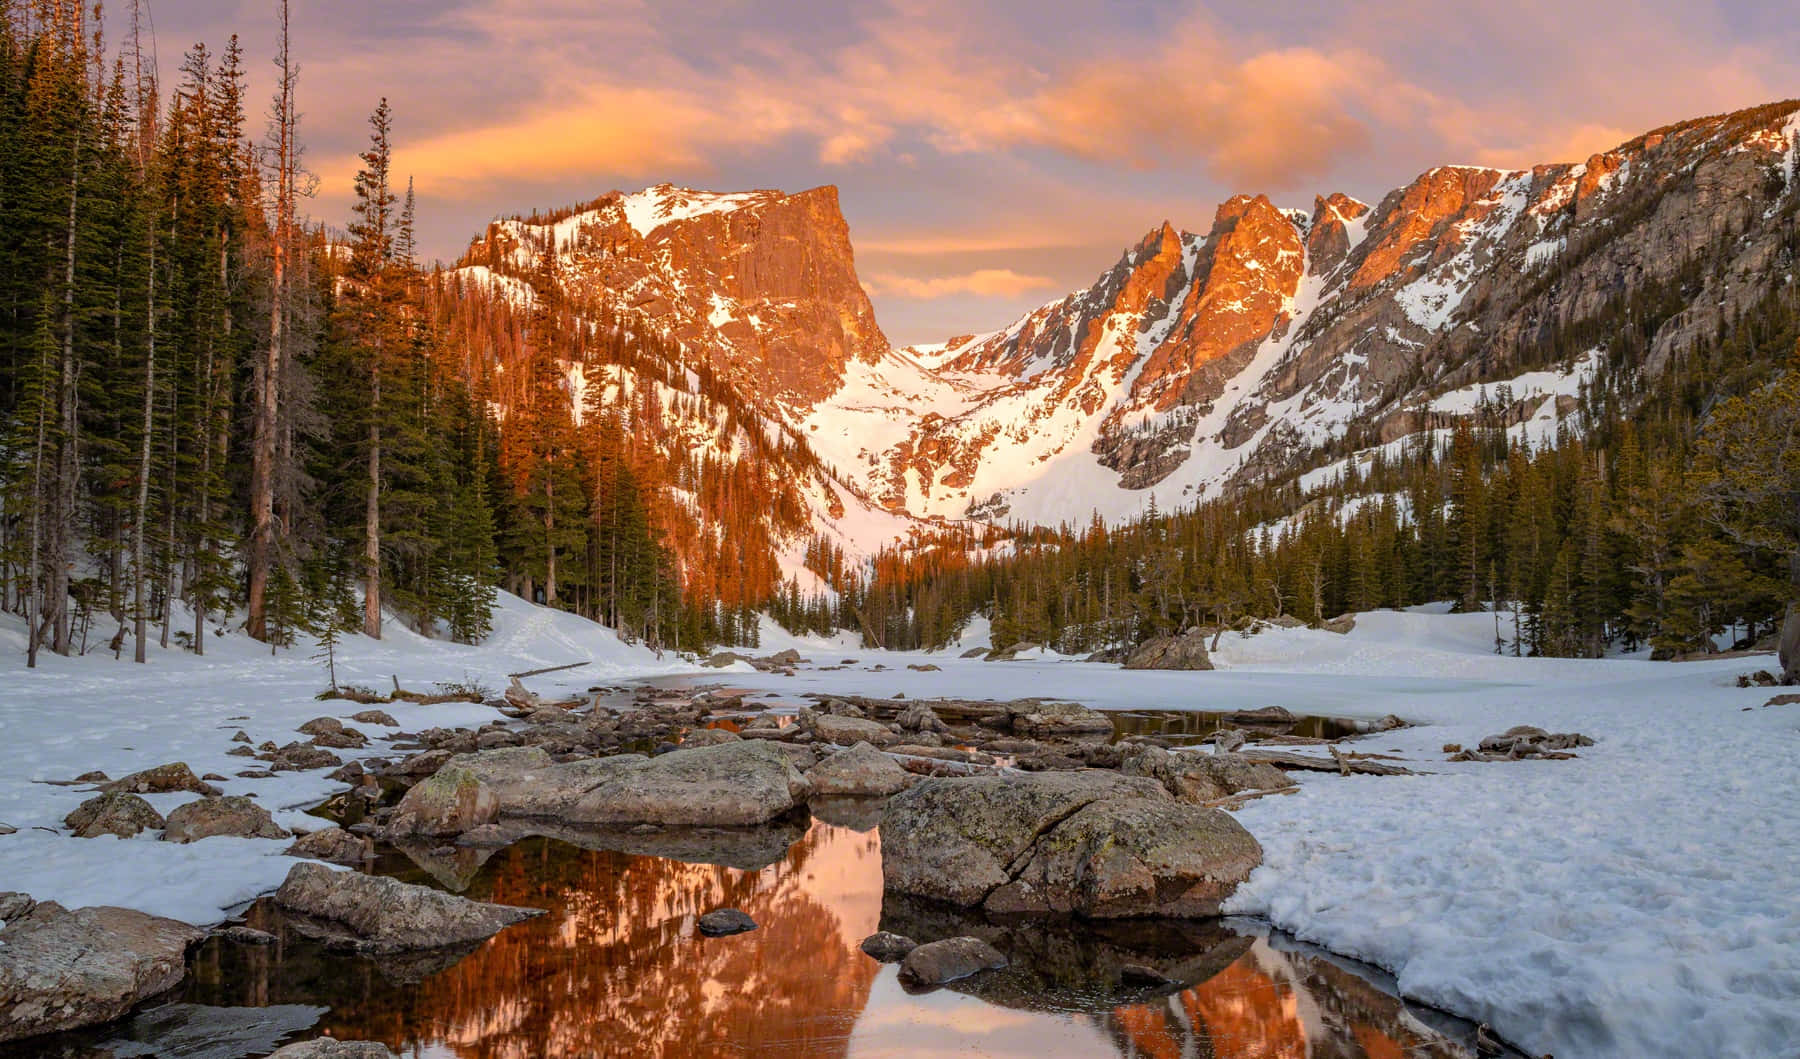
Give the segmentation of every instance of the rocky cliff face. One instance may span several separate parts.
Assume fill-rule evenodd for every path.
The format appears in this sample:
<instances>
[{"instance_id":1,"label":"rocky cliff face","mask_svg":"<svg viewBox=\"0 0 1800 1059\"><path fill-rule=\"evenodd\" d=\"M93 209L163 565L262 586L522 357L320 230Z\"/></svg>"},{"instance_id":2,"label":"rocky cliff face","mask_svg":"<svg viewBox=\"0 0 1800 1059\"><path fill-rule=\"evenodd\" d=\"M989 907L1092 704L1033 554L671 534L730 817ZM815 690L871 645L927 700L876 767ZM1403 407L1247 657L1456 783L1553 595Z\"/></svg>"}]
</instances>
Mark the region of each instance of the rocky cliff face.
<instances>
[{"instance_id":1,"label":"rocky cliff face","mask_svg":"<svg viewBox=\"0 0 1800 1059\"><path fill-rule=\"evenodd\" d=\"M470 276L569 308L608 304L671 336L817 463L817 522L878 547L921 519L966 517L1048 523L1132 516L1150 502L1177 507L1262 475L1285 475L1323 460L1320 452L1376 445L1451 427L1477 410L1530 437L1549 437L1596 380L1661 370L1673 355L1791 279L1800 201L1800 104L1787 103L1667 127L1584 161L1522 170L1437 167L1369 206L1340 193L1316 198L1310 211L1280 209L1265 196L1240 195L1222 204L1203 236L1163 224L1132 247L1090 287L1048 304L999 331L927 348L890 350L856 277L849 238L834 192L713 194L667 187L608 197L569 216L495 223L463 263Z\"/></svg>"},{"instance_id":2,"label":"rocky cliff face","mask_svg":"<svg viewBox=\"0 0 1800 1059\"><path fill-rule=\"evenodd\" d=\"M499 270L548 284L571 303L615 303L637 311L657 328L710 357L714 366L761 406L803 408L836 390L851 360L877 361L889 348L855 272L849 234L834 187L822 187L792 195L771 191L716 195L663 185L630 195L614 193L573 214L546 220L516 219L496 222L472 248L462 264Z\"/></svg>"},{"instance_id":3,"label":"rocky cliff face","mask_svg":"<svg viewBox=\"0 0 1800 1059\"><path fill-rule=\"evenodd\" d=\"M866 394L815 416L816 434L837 465L856 467L885 505L917 514L1081 521L1094 509L1112 518L1133 515L1152 495L1166 509L1262 474L1286 474L1328 446L1381 443L1451 426L1472 414L1488 390L1506 394L1505 408L1486 412L1523 433L1546 438L1598 374L1658 372L1673 354L1745 310L1790 275L1800 179L1800 104L1788 103L1670 126L1578 163L1511 171L1466 167L1434 168L1371 207L1340 194L1317 198L1310 213L1279 210L1264 197L1238 196L1223 205L1203 238L1163 225L1089 288L1036 311L1003 331L936 351L915 351L929 382L901 383L901 366L889 364L889 385L914 393L945 382L966 392L927 416L896 405L888 418L910 424L885 449L832 447L832 436L879 437Z\"/></svg>"}]
</instances>

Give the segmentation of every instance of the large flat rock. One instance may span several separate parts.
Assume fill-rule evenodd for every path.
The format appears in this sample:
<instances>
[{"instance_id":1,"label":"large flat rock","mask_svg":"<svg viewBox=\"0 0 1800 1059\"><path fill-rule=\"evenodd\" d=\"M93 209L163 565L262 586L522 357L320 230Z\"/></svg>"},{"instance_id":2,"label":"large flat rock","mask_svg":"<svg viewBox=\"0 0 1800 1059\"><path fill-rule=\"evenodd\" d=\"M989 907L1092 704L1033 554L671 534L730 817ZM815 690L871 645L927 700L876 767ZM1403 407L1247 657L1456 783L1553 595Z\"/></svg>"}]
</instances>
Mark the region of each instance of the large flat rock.
<instances>
[{"instance_id":1,"label":"large flat rock","mask_svg":"<svg viewBox=\"0 0 1800 1059\"><path fill-rule=\"evenodd\" d=\"M69 910L47 901L7 921L0 933L0 1041L15 1040L107 1022L122 1017L140 1002L176 987L184 976L187 947L203 938L206 932L187 924L126 909L103 907Z\"/></svg>"},{"instance_id":2,"label":"large flat rock","mask_svg":"<svg viewBox=\"0 0 1800 1059\"><path fill-rule=\"evenodd\" d=\"M645 761L621 774L605 779L557 817L572 823L602 825L649 824L704 827L745 827L763 824L802 805L811 787L780 750L753 739L736 742L671 752Z\"/></svg>"},{"instance_id":3,"label":"large flat rock","mask_svg":"<svg viewBox=\"0 0 1800 1059\"><path fill-rule=\"evenodd\" d=\"M480 941L515 923L543 914L542 910L478 902L389 878L334 870L316 862L297 863L275 895L276 904L311 921L312 932L331 946L372 954L395 953L463 945Z\"/></svg>"},{"instance_id":4,"label":"large flat rock","mask_svg":"<svg viewBox=\"0 0 1800 1059\"><path fill-rule=\"evenodd\" d=\"M893 798L882 826L884 886L888 891L1001 913L1053 913L1095 918L1216 916L1221 902L1261 863L1261 848L1229 814L1176 801L1158 780L1099 771L928 780Z\"/></svg>"},{"instance_id":5,"label":"large flat rock","mask_svg":"<svg viewBox=\"0 0 1800 1059\"><path fill-rule=\"evenodd\" d=\"M1107 798L1138 797L1173 805L1173 799L1156 780L1094 770L1022 775L927 779L891 800L882 828L884 886L889 890L928 897L965 907L983 904L989 894L1012 879L1039 836L1092 802Z\"/></svg>"}]
</instances>

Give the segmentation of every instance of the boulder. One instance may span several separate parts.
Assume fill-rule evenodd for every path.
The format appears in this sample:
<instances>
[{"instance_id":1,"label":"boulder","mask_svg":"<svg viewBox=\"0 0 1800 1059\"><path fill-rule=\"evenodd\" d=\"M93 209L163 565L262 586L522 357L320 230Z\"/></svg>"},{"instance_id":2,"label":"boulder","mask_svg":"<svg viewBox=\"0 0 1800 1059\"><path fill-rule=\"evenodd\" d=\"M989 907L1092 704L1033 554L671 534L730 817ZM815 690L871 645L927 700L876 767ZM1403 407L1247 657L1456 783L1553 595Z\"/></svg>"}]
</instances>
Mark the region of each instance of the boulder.
<instances>
[{"instance_id":1,"label":"boulder","mask_svg":"<svg viewBox=\"0 0 1800 1059\"><path fill-rule=\"evenodd\" d=\"M1354 630L1356 623L1356 616L1352 613L1346 613L1322 623L1321 628L1325 631L1341 635L1347 635Z\"/></svg>"},{"instance_id":2,"label":"boulder","mask_svg":"<svg viewBox=\"0 0 1800 1059\"><path fill-rule=\"evenodd\" d=\"M872 720L822 713L804 708L800 711L798 723L800 729L820 741L849 746L859 742L867 742L877 746L884 746L897 742L897 737L886 726Z\"/></svg>"},{"instance_id":3,"label":"boulder","mask_svg":"<svg viewBox=\"0 0 1800 1059\"><path fill-rule=\"evenodd\" d=\"M1148 798L1172 806L1175 800L1154 780L1102 771L1072 771L1013 776L997 775L962 778L929 778L893 798L882 826L882 861L885 890L931 898L962 907L981 905L994 890L1011 880L1014 863L1021 864L1039 836L1086 805L1104 798Z\"/></svg>"},{"instance_id":4,"label":"boulder","mask_svg":"<svg viewBox=\"0 0 1800 1059\"><path fill-rule=\"evenodd\" d=\"M1780 634L1778 644L1778 656L1783 672L1784 683L1791 685L1800 684L1800 603L1790 604Z\"/></svg>"},{"instance_id":5,"label":"boulder","mask_svg":"<svg viewBox=\"0 0 1800 1059\"><path fill-rule=\"evenodd\" d=\"M1226 719L1234 723L1257 726L1290 726L1297 723L1298 718L1285 708L1278 706L1270 706L1255 709L1235 711L1226 715Z\"/></svg>"},{"instance_id":6,"label":"boulder","mask_svg":"<svg viewBox=\"0 0 1800 1059\"><path fill-rule=\"evenodd\" d=\"M862 940L860 947L861 951L880 962L889 963L901 960L919 946L912 938L886 931L880 931Z\"/></svg>"},{"instance_id":7,"label":"boulder","mask_svg":"<svg viewBox=\"0 0 1800 1059\"><path fill-rule=\"evenodd\" d=\"M92 838L107 834L129 839L145 829L157 829L165 826L165 819L142 798L134 794L115 792L98 795L84 802L65 818L64 824L75 833L75 837Z\"/></svg>"},{"instance_id":8,"label":"boulder","mask_svg":"<svg viewBox=\"0 0 1800 1059\"><path fill-rule=\"evenodd\" d=\"M996 647L986 652L986 661L1015 661L1018 654L1042 650L1042 645L1028 641L1022 641L1003 648Z\"/></svg>"},{"instance_id":9,"label":"boulder","mask_svg":"<svg viewBox=\"0 0 1800 1059\"><path fill-rule=\"evenodd\" d=\"M395 953L453 946L480 941L515 923L543 914L542 910L477 902L426 887L403 883L394 879L328 868L314 861L295 865L273 898L279 907L307 918L300 927L331 946L369 954Z\"/></svg>"},{"instance_id":10,"label":"boulder","mask_svg":"<svg viewBox=\"0 0 1800 1059\"><path fill-rule=\"evenodd\" d=\"M903 731L916 733L923 732L944 733L950 730L948 724L941 720L930 706L923 703L914 703L901 712L895 721Z\"/></svg>"},{"instance_id":11,"label":"boulder","mask_svg":"<svg viewBox=\"0 0 1800 1059\"><path fill-rule=\"evenodd\" d=\"M1008 962L1005 956L986 941L973 937L956 937L917 946L902 959L900 974L902 979L915 986L935 986L969 977L980 972L1005 968Z\"/></svg>"},{"instance_id":12,"label":"boulder","mask_svg":"<svg viewBox=\"0 0 1800 1059\"><path fill-rule=\"evenodd\" d=\"M303 771L324 768L333 768L343 764L342 759L324 748L303 743L293 742L280 748L276 753L270 764L271 771Z\"/></svg>"},{"instance_id":13,"label":"boulder","mask_svg":"<svg viewBox=\"0 0 1800 1059\"><path fill-rule=\"evenodd\" d=\"M719 937L737 934L755 930L757 925L753 918L739 909L725 908L712 911L698 917L697 926L702 934L709 937Z\"/></svg>"},{"instance_id":14,"label":"boulder","mask_svg":"<svg viewBox=\"0 0 1800 1059\"><path fill-rule=\"evenodd\" d=\"M162 840L184 844L214 836L272 839L291 838L291 833L275 824L268 811L248 798L241 796L203 798L176 807L168 816Z\"/></svg>"},{"instance_id":15,"label":"boulder","mask_svg":"<svg viewBox=\"0 0 1800 1059\"><path fill-rule=\"evenodd\" d=\"M26 915L36 906L36 902L27 894L21 892L5 891L0 893L0 926L9 920L14 920Z\"/></svg>"},{"instance_id":16,"label":"boulder","mask_svg":"<svg viewBox=\"0 0 1800 1059\"><path fill-rule=\"evenodd\" d=\"M842 717L867 718L867 712L859 706L843 700L835 699L825 703L820 712Z\"/></svg>"},{"instance_id":17,"label":"boulder","mask_svg":"<svg viewBox=\"0 0 1800 1059\"><path fill-rule=\"evenodd\" d=\"M414 835L443 836L456 835L494 821L500 815L500 801L493 791L474 770L451 763L407 791L387 823L387 833L391 838Z\"/></svg>"},{"instance_id":18,"label":"boulder","mask_svg":"<svg viewBox=\"0 0 1800 1059\"><path fill-rule=\"evenodd\" d=\"M285 851L288 856L319 860L346 866L359 866L373 855L372 844L368 837L355 834L338 827L327 827L300 837Z\"/></svg>"},{"instance_id":19,"label":"boulder","mask_svg":"<svg viewBox=\"0 0 1800 1059\"><path fill-rule=\"evenodd\" d=\"M1248 790L1282 789L1293 786L1294 782L1280 769L1271 764L1251 760L1235 753L1175 753L1156 747L1144 747L1122 764L1122 771L1127 774L1154 778L1178 799L1191 803L1206 803Z\"/></svg>"},{"instance_id":20,"label":"boulder","mask_svg":"<svg viewBox=\"0 0 1800 1059\"><path fill-rule=\"evenodd\" d=\"M798 770L803 772L813 767L821 758L820 751L809 745L795 744L779 742L768 743L777 750Z\"/></svg>"},{"instance_id":21,"label":"boulder","mask_svg":"<svg viewBox=\"0 0 1800 1059\"><path fill-rule=\"evenodd\" d=\"M394 1059L394 1055L386 1046L376 1042L360 1041L342 1041L327 1037L287 1045L272 1053L267 1059Z\"/></svg>"},{"instance_id":22,"label":"boulder","mask_svg":"<svg viewBox=\"0 0 1800 1059\"><path fill-rule=\"evenodd\" d=\"M824 796L888 796L903 790L911 784L914 778L892 758L865 742L859 742L852 747L836 752L806 772L814 794Z\"/></svg>"},{"instance_id":23,"label":"boulder","mask_svg":"<svg viewBox=\"0 0 1800 1059\"><path fill-rule=\"evenodd\" d=\"M359 749L367 746L369 741L366 735L353 728L344 727L336 730L322 732L313 736L311 742L313 746L338 749Z\"/></svg>"},{"instance_id":24,"label":"boulder","mask_svg":"<svg viewBox=\"0 0 1800 1059\"><path fill-rule=\"evenodd\" d=\"M125 1015L140 1002L174 988L184 978L186 950L205 936L205 932L187 924L126 909L101 907L69 911L54 902L43 902L7 920L0 945L0 1043L112 1021Z\"/></svg>"},{"instance_id":25,"label":"boulder","mask_svg":"<svg viewBox=\"0 0 1800 1059\"><path fill-rule=\"evenodd\" d=\"M893 799L882 825L884 887L889 891L998 912L1073 914L1095 918L1150 916L1190 917L1218 915L1219 905L1262 859L1259 845L1235 820L1221 812L1178 803L1158 781L1094 770L927 780Z\"/></svg>"},{"instance_id":26,"label":"boulder","mask_svg":"<svg viewBox=\"0 0 1800 1059\"><path fill-rule=\"evenodd\" d=\"M1129 670L1164 670L1209 671L1214 669L1207 646L1205 633L1196 628L1179 635L1155 638L1130 651L1122 667Z\"/></svg>"},{"instance_id":27,"label":"boulder","mask_svg":"<svg viewBox=\"0 0 1800 1059\"><path fill-rule=\"evenodd\" d=\"M104 794L117 792L136 794L186 791L208 795L217 795L221 792L216 788L200 780L185 763L175 762L133 773L120 779L104 784L100 789Z\"/></svg>"},{"instance_id":28,"label":"boulder","mask_svg":"<svg viewBox=\"0 0 1800 1059\"><path fill-rule=\"evenodd\" d=\"M692 748L718 745L724 743L740 741L741 737L735 732L721 728L702 728L690 731L683 737L680 746L687 748Z\"/></svg>"},{"instance_id":29,"label":"boulder","mask_svg":"<svg viewBox=\"0 0 1800 1059\"><path fill-rule=\"evenodd\" d=\"M388 774L398 776L426 776L435 772L445 764L453 755L447 750L432 749L410 755L387 770Z\"/></svg>"},{"instance_id":30,"label":"boulder","mask_svg":"<svg viewBox=\"0 0 1800 1059\"><path fill-rule=\"evenodd\" d=\"M217 931L217 935L235 944L255 946L273 945L278 939L273 934L243 925L233 925Z\"/></svg>"},{"instance_id":31,"label":"boulder","mask_svg":"<svg viewBox=\"0 0 1800 1059\"><path fill-rule=\"evenodd\" d=\"M1036 700L1021 700L1004 704L1011 731L1028 736L1111 734L1113 730L1113 723L1106 715L1077 703Z\"/></svg>"},{"instance_id":32,"label":"boulder","mask_svg":"<svg viewBox=\"0 0 1800 1059\"><path fill-rule=\"evenodd\" d=\"M799 806L811 791L809 785L781 750L758 741L742 740L716 746L677 750L652 759L638 759L637 765L605 779L558 816L571 822L590 824L629 824L646 823L679 826L744 827L763 824Z\"/></svg>"},{"instance_id":33,"label":"boulder","mask_svg":"<svg viewBox=\"0 0 1800 1059\"><path fill-rule=\"evenodd\" d=\"M1090 803L1034 842L1032 856L1014 878L989 895L983 906L992 913L1073 914L1095 919L1142 917L1194 918L1219 916L1221 904L1263 860L1259 844L1233 817L1219 810L1140 799L1113 799Z\"/></svg>"},{"instance_id":34,"label":"boulder","mask_svg":"<svg viewBox=\"0 0 1800 1059\"><path fill-rule=\"evenodd\" d=\"M740 662L749 662L750 658L731 652L717 652L701 662L702 666L710 668L725 668Z\"/></svg>"},{"instance_id":35,"label":"boulder","mask_svg":"<svg viewBox=\"0 0 1800 1059\"><path fill-rule=\"evenodd\" d=\"M649 763L642 755L623 755L577 760L559 764L539 746L490 750L456 757L449 764L472 771L497 798L499 814L530 817L561 817L582 797L608 781L616 780Z\"/></svg>"},{"instance_id":36,"label":"boulder","mask_svg":"<svg viewBox=\"0 0 1800 1059\"><path fill-rule=\"evenodd\" d=\"M334 717L322 716L308 721L298 727L296 731L309 736L314 736L343 730L344 726L341 721Z\"/></svg>"},{"instance_id":37,"label":"boulder","mask_svg":"<svg viewBox=\"0 0 1800 1059\"><path fill-rule=\"evenodd\" d=\"M388 727L399 727L398 722L386 711L379 709L369 709L351 715L352 720L360 723L378 725Z\"/></svg>"}]
</instances>

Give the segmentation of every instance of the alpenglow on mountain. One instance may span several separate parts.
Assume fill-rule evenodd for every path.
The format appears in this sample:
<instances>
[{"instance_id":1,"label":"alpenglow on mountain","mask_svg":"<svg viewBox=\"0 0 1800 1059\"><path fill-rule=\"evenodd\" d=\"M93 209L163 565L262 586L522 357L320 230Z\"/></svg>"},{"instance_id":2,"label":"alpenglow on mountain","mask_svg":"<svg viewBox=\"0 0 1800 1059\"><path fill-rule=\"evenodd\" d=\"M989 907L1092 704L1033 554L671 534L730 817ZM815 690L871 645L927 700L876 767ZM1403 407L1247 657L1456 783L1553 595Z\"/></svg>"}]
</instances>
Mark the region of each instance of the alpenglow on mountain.
<instances>
[{"instance_id":1,"label":"alpenglow on mountain","mask_svg":"<svg viewBox=\"0 0 1800 1059\"><path fill-rule=\"evenodd\" d=\"M1519 435L1547 443L1574 420L1582 394L1604 386L1626 397L1681 349L1716 331L1791 278L1794 251L1770 220L1800 204L1800 103L1789 102L1667 126L1585 160L1519 169L1436 167L1371 204L1338 193L1317 198L1310 210L1280 209L1265 195L1239 195L1222 204L1204 233L1164 224L1143 237L1093 283L994 332L927 347L891 348L855 272L850 236L833 188L724 194L659 186L550 216L496 221L458 264L465 285L523 313L554 311L657 338L655 379L626 366L586 371L579 349L563 353L573 391L601 384L622 395L657 389L649 421L632 424L669 461L707 446L722 460L774 459L788 517L771 515L770 545L787 570L816 532L861 555L941 520L1067 524L1187 505L1247 482L1345 462L1357 453L1449 428L1481 410ZM706 522L705 501L684 493L675 505Z\"/></svg>"}]
</instances>

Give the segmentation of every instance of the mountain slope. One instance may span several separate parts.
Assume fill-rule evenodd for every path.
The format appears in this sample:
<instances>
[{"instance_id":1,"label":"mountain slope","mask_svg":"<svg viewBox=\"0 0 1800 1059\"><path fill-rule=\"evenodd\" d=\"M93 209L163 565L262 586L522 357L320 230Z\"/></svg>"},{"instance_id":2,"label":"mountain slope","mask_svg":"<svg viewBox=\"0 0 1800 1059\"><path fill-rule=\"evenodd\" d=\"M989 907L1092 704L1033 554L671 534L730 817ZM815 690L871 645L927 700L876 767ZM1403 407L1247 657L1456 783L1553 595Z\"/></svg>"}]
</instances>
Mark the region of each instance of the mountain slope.
<instances>
[{"instance_id":1,"label":"mountain slope","mask_svg":"<svg viewBox=\"0 0 1800 1059\"><path fill-rule=\"evenodd\" d=\"M1371 208L1340 194L1318 199L1310 215L1279 210L1264 197L1239 196L1223 204L1205 237L1162 226L1090 287L1037 310L997 334L955 342L929 360L915 393L942 382L974 396L921 415L914 400L877 406L854 384L813 414L822 434L880 439L908 426L893 442L835 454L868 475L869 493L896 510L1050 523L1083 520L1092 509L1116 520L1141 510L1152 492L1165 509L1330 453L1451 425L1463 414L1432 403L1439 391L1485 382L1497 390L1509 377L1559 363L1591 382L1603 367L1622 374L1661 370L1673 351L1715 331L1787 279L1796 184L1800 108L1790 102L1658 130L1584 162L1513 171L1464 167L1434 168ZM1520 391L1503 418L1520 426L1574 407L1570 392L1549 408ZM1648 305L1655 316L1624 320L1620 313Z\"/></svg>"}]
</instances>

